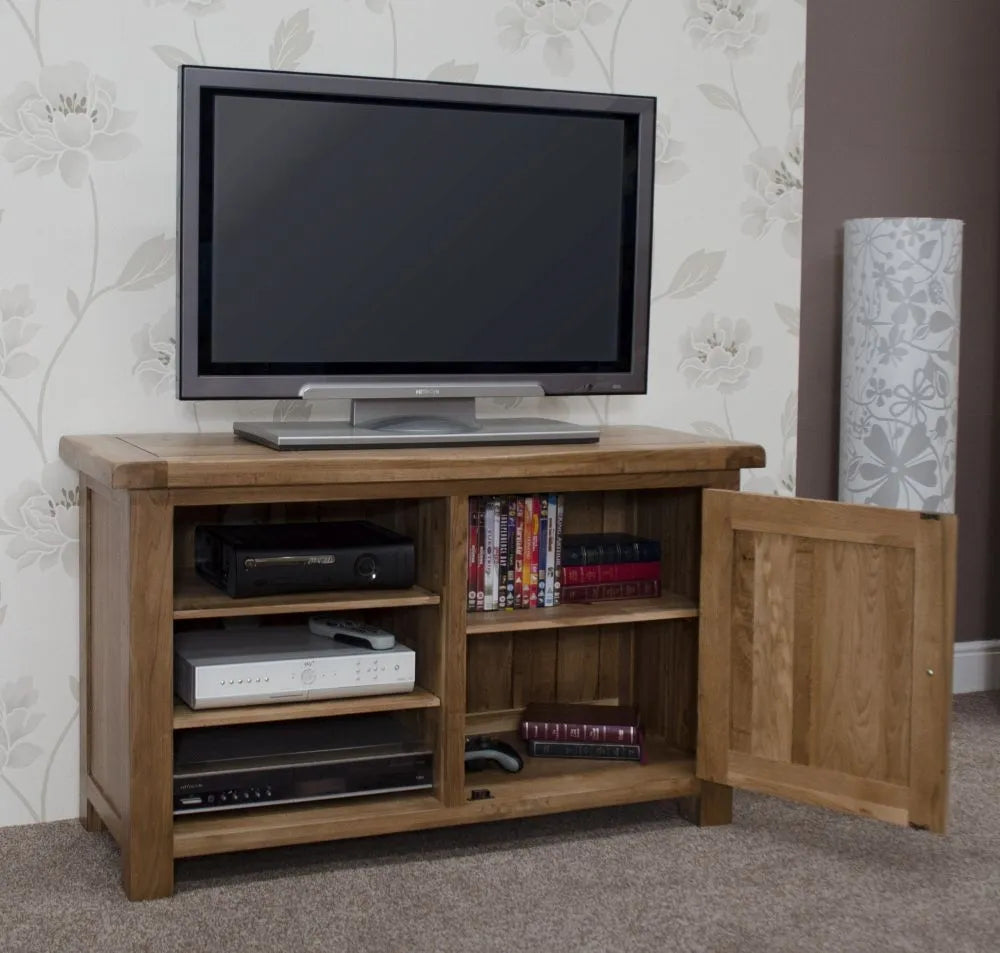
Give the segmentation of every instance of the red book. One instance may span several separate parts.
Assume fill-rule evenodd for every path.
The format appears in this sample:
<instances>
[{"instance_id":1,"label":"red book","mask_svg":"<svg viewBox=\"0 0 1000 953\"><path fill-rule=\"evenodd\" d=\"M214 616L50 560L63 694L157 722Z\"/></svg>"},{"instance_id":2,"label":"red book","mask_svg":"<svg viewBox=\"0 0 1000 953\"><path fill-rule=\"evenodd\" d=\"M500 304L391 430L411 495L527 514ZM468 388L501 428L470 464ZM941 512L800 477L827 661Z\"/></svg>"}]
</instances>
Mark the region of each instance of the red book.
<instances>
[{"instance_id":1,"label":"red book","mask_svg":"<svg viewBox=\"0 0 1000 953\"><path fill-rule=\"evenodd\" d=\"M568 566L562 567L560 582L565 585L587 585L605 583L660 579L661 566L659 561L630 563L607 563L588 565Z\"/></svg>"},{"instance_id":2,"label":"red book","mask_svg":"<svg viewBox=\"0 0 1000 953\"><path fill-rule=\"evenodd\" d=\"M563 585L561 589L561 599L563 603L582 603L640 598L652 598L660 595L661 589L660 579L613 583L603 583L587 585Z\"/></svg>"},{"instance_id":3,"label":"red book","mask_svg":"<svg viewBox=\"0 0 1000 953\"><path fill-rule=\"evenodd\" d=\"M520 725L520 733L523 740L596 743L642 744L642 727L638 706L613 706L579 703L535 702L525 708Z\"/></svg>"}]
</instances>

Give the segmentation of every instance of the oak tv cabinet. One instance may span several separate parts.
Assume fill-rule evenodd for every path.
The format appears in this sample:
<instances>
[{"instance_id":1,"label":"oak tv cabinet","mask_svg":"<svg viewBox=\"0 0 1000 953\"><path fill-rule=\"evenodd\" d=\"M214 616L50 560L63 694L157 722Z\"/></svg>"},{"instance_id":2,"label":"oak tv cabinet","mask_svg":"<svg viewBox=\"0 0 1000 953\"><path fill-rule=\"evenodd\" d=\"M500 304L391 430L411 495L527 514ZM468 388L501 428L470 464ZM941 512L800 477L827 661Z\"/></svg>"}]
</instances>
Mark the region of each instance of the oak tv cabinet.
<instances>
[{"instance_id":1,"label":"oak tv cabinet","mask_svg":"<svg viewBox=\"0 0 1000 953\"><path fill-rule=\"evenodd\" d=\"M67 436L60 455L81 474L81 813L87 830L108 829L121 847L124 889L133 900L171 894L175 858L460 824L666 798L684 798L684 812L701 825L730 822L733 786L937 831L945 829L955 570L955 518L738 492L740 469L764 465L761 447L644 427L608 427L597 445L278 452L222 434ZM424 731L436 750L433 790L180 817L171 815L174 734L217 725L396 710ZM359 611L417 650L417 690L409 694L192 712L174 699L172 639L176 628L241 616L284 617L325 610ZM468 496L546 491L566 494L565 532L635 531L661 540L663 592L661 598L505 612L466 613ZM417 548L418 584L408 590L325 593L232 600L193 575L193 533L198 523L332 519L365 517L413 536ZM464 777L464 737L471 732L513 736L526 702L551 699L638 703L650 736L648 765L530 758L519 775L490 770Z\"/></svg>"}]
</instances>

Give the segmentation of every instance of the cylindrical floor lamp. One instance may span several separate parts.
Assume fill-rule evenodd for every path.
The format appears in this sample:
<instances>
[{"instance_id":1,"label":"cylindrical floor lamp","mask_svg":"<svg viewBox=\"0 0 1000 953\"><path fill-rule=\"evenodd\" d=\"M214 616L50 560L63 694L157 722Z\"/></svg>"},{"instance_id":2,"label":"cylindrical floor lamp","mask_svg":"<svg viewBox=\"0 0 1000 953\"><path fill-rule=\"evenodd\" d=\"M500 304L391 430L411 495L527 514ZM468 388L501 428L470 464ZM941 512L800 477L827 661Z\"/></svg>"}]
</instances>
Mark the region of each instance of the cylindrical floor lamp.
<instances>
[{"instance_id":1,"label":"cylindrical floor lamp","mask_svg":"<svg viewBox=\"0 0 1000 953\"><path fill-rule=\"evenodd\" d=\"M919 218L870 218L845 221L839 477L839 500L942 513L954 513L957 426L958 362L963 223L959 220Z\"/></svg>"}]
</instances>

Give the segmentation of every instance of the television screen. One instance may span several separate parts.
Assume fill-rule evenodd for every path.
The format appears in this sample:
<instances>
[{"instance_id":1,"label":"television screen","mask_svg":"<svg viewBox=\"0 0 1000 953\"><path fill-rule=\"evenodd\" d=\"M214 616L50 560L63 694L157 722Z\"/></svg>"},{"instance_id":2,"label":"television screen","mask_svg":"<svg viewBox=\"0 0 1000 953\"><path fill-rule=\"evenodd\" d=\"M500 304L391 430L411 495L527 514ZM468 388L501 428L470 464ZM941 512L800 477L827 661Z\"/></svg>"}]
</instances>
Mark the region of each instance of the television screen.
<instances>
[{"instance_id":1,"label":"television screen","mask_svg":"<svg viewBox=\"0 0 1000 953\"><path fill-rule=\"evenodd\" d=\"M438 379L511 378L543 381L549 393L595 389L594 374L619 377L616 393L644 389L650 210L640 179L651 174L643 155L653 101L645 98L198 68L184 68L182 79L181 298L182 396L293 396L304 381L385 380L395 375ZM283 393L261 384L281 378ZM216 381L207 394L197 381ZM184 112L196 114L197 123L184 122Z\"/></svg>"}]
</instances>

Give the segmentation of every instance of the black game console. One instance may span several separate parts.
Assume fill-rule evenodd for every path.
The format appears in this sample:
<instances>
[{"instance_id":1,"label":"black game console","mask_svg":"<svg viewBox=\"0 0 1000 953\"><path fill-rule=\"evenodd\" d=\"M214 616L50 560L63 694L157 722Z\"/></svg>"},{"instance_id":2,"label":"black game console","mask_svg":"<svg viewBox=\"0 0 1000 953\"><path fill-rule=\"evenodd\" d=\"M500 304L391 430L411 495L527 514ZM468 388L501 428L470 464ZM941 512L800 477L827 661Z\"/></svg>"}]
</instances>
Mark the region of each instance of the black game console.
<instances>
[{"instance_id":1,"label":"black game console","mask_svg":"<svg viewBox=\"0 0 1000 953\"><path fill-rule=\"evenodd\" d=\"M195 529L195 567L200 576L234 598L329 590L393 588L409 588L415 581L414 545L412 539L367 521L343 521L281 524L203 525Z\"/></svg>"},{"instance_id":2,"label":"black game console","mask_svg":"<svg viewBox=\"0 0 1000 953\"><path fill-rule=\"evenodd\" d=\"M433 783L432 749L421 741L393 715L369 715L275 723L211 727L177 733L173 782L173 813L181 814L251 808L267 804L287 804L431 788Z\"/></svg>"}]
</instances>

